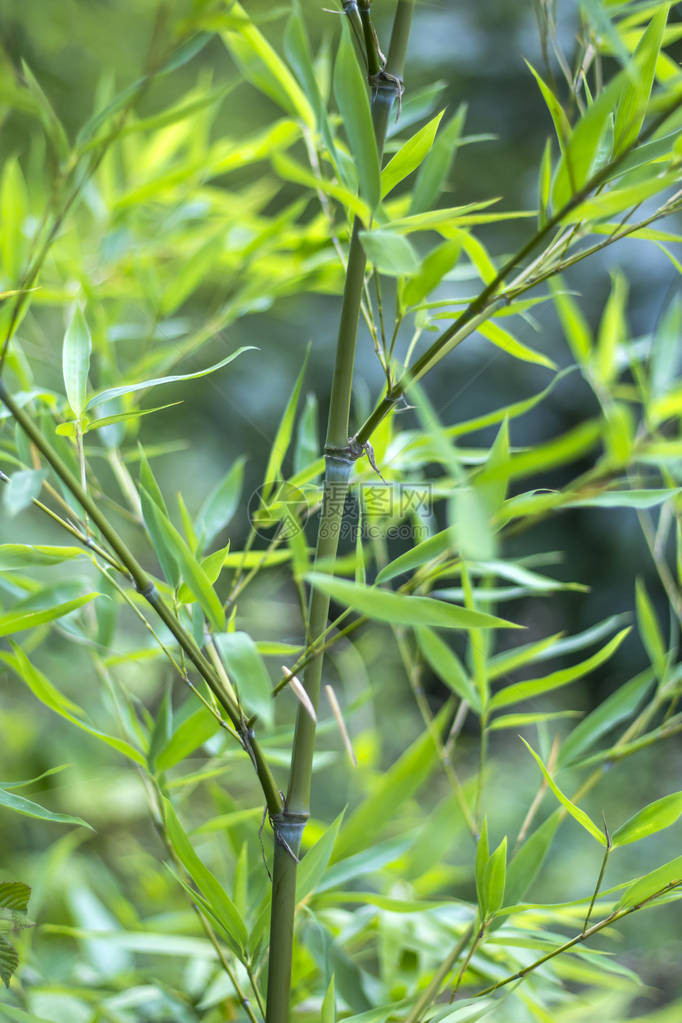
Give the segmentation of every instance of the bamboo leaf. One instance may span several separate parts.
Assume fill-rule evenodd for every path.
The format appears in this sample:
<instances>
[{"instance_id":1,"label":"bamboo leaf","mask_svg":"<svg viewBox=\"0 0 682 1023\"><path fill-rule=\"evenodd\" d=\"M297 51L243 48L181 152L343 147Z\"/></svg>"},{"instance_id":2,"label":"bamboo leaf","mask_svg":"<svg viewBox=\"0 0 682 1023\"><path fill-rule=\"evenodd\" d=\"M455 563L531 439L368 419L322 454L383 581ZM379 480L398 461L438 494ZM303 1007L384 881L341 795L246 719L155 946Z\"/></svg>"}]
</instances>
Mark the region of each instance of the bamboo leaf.
<instances>
[{"instance_id":1,"label":"bamboo leaf","mask_svg":"<svg viewBox=\"0 0 682 1023\"><path fill-rule=\"evenodd\" d=\"M334 93L343 121L351 152L358 174L360 194L372 211L378 204L381 192L379 159L366 86L355 55L348 28L344 20L334 72Z\"/></svg>"},{"instance_id":2,"label":"bamboo leaf","mask_svg":"<svg viewBox=\"0 0 682 1023\"><path fill-rule=\"evenodd\" d=\"M435 206L450 173L466 116L466 105L462 104L436 137L430 150L420 169L414 188L410 208L410 214L418 214L430 210Z\"/></svg>"},{"instance_id":3,"label":"bamboo leaf","mask_svg":"<svg viewBox=\"0 0 682 1023\"><path fill-rule=\"evenodd\" d=\"M618 507L638 509L646 509L658 506L681 492L681 488L662 489L656 490L605 491L592 497L576 499L570 498L566 503L568 507L614 508Z\"/></svg>"},{"instance_id":4,"label":"bamboo leaf","mask_svg":"<svg viewBox=\"0 0 682 1023\"><path fill-rule=\"evenodd\" d=\"M213 539L232 519L239 505L243 482L245 458L241 457L236 460L227 474L216 486L206 499L199 512L195 523L200 549L204 549Z\"/></svg>"},{"instance_id":5,"label":"bamboo leaf","mask_svg":"<svg viewBox=\"0 0 682 1023\"><path fill-rule=\"evenodd\" d=\"M20 470L11 475L3 494L3 504L8 514L13 517L30 506L33 500L39 496L44 481L47 477L47 470Z\"/></svg>"},{"instance_id":6,"label":"bamboo leaf","mask_svg":"<svg viewBox=\"0 0 682 1023\"><path fill-rule=\"evenodd\" d=\"M37 803L24 797L0 789L0 805L26 816L46 821L86 827L90 830L94 830L89 824L80 818L69 815L57 813L49 810Z\"/></svg>"},{"instance_id":7,"label":"bamboo leaf","mask_svg":"<svg viewBox=\"0 0 682 1023\"><path fill-rule=\"evenodd\" d=\"M418 626L423 625L442 628L519 628L514 624L485 613L456 606L433 598L403 595L338 579L313 572L306 577L311 584L352 609L371 618L394 625Z\"/></svg>"},{"instance_id":8,"label":"bamboo leaf","mask_svg":"<svg viewBox=\"0 0 682 1023\"><path fill-rule=\"evenodd\" d=\"M632 906L636 906L666 887L680 884L682 880L682 856L679 856L636 880L625 892L618 903L618 909L623 909Z\"/></svg>"},{"instance_id":9,"label":"bamboo leaf","mask_svg":"<svg viewBox=\"0 0 682 1023\"><path fill-rule=\"evenodd\" d=\"M2 881L0 884L0 907L8 909L15 912L26 913L31 892L31 888L26 883L15 881Z\"/></svg>"},{"instance_id":10,"label":"bamboo leaf","mask_svg":"<svg viewBox=\"0 0 682 1023\"><path fill-rule=\"evenodd\" d=\"M421 542L382 568L376 579L377 584L389 581L399 575L406 573L439 556L452 548L453 540L451 528L447 528Z\"/></svg>"},{"instance_id":11,"label":"bamboo leaf","mask_svg":"<svg viewBox=\"0 0 682 1023\"><path fill-rule=\"evenodd\" d=\"M406 284L402 292L402 302L406 307L419 305L435 288L443 278L456 264L462 249L462 244L460 239L445 241L430 252L422 262L418 270Z\"/></svg>"},{"instance_id":12,"label":"bamboo leaf","mask_svg":"<svg viewBox=\"0 0 682 1023\"><path fill-rule=\"evenodd\" d=\"M638 629L642 642L659 679L663 678L666 670L666 650L655 611L649 597L643 580L639 578L636 581L636 605Z\"/></svg>"},{"instance_id":13,"label":"bamboo leaf","mask_svg":"<svg viewBox=\"0 0 682 1023\"><path fill-rule=\"evenodd\" d=\"M296 890L296 901L298 904L314 892L330 861L338 834L345 814L345 808L316 842L306 853L302 860L297 873Z\"/></svg>"},{"instance_id":14,"label":"bamboo leaf","mask_svg":"<svg viewBox=\"0 0 682 1023\"><path fill-rule=\"evenodd\" d=\"M416 252L407 238L388 230L375 230L371 231L361 231L359 234L362 245L369 260L378 272L390 276L397 277L415 273L419 267L419 260Z\"/></svg>"},{"instance_id":15,"label":"bamboo leaf","mask_svg":"<svg viewBox=\"0 0 682 1023\"><path fill-rule=\"evenodd\" d=\"M558 99L527 59L525 62L535 79L552 119L560 148L563 152L571 133L571 127L567 116Z\"/></svg>"},{"instance_id":16,"label":"bamboo leaf","mask_svg":"<svg viewBox=\"0 0 682 1023\"><path fill-rule=\"evenodd\" d=\"M652 672L649 670L636 676L623 685L590 714L566 737L561 747L558 762L560 767L571 764L596 743L598 739L635 712L654 681Z\"/></svg>"},{"instance_id":17,"label":"bamboo leaf","mask_svg":"<svg viewBox=\"0 0 682 1023\"><path fill-rule=\"evenodd\" d=\"M335 981L333 973L322 1003L321 1010L320 1023L336 1023Z\"/></svg>"},{"instance_id":18,"label":"bamboo leaf","mask_svg":"<svg viewBox=\"0 0 682 1023\"><path fill-rule=\"evenodd\" d=\"M67 399L76 419L81 419L87 403L87 386L92 344L90 333L81 305L76 304L64 337L62 352L62 361L63 375Z\"/></svg>"},{"instance_id":19,"label":"bamboo leaf","mask_svg":"<svg viewBox=\"0 0 682 1023\"><path fill-rule=\"evenodd\" d=\"M486 866L483 883L485 894L484 902L486 907L487 915L494 916L503 905L506 880L507 837L505 836L498 847L491 855Z\"/></svg>"},{"instance_id":20,"label":"bamboo leaf","mask_svg":"<svg viewBox=\"0 0 682 1023\"><path fill-rule=\"evenodd\" d=\"M676 792L650 803L631 817L612 834L612 844L614 848L632 843L666 828L675 823L682 814L682 792Z\"/></svg>"},{"instance_id":21,"label":"bamboo leaf","mask_svg":"<svg viewBox=\"0 0 682 1023\"><path fill-rule=\"evenodd\" d=\"M240 700L268 726L273 723L274 711L271 682L261 655L251 637L244 631L221 633L217 638L218 645L228 671L238 692Z\"/></svg>"},{"instance_id":22,"label":"bamboo leaf","mask_svg":"<svg viewBox=\"0 0 682 1023\"><path fill-rule=\"evenodd\" d=\"M437 115L406 141L381 171L381 195L383 199L395 186L417 169L431 150L444 110L441 110Z\"/></svg>"},{"instance_id":23,"label":"bamboo leaf","mask_svg":"<svg viewBox=\"0 0 682 1023\"><path fill-rule=\"evenodd\" d=\"M617 649L630 631L629 627L622 630L614 637L599 651L585 660L568 668L559 670L544 677L528 681L510 684L496 693L491 700L490 705L491 710L525 700L537 697L545 693L573 682L589 673L606 661Z\"/></svg>"},{"instance_id":24,"label":"bamboo leaf","mask_svg":"<svg viewBox=\"0 0 682 1023\"><path fill-rule=\"evenodd\" d=\"M561 819L561 810L557 809L549 818L542 823L524 843L510 862L507 874L505 897L505 905L515 905L523 898L537 876L547 856Z\"/></svg>"},{"instance_id":25,"label":"bamboo leaf","mask_svg":"<svg viewBox=\"0 0 682 1023\"><path fill-rule=\"evenodd\" d=\"M202 370L185 374L179 374L130 383L97 391L87 401L86 408L92 409L116 397L132 393L165 384L200 378L217 371L230 363L245 351L257 349L250 345L241 347L230 355L216 363Z\"/></svg>"},{"instance_id":26,"label":"bamboo leaf","mask_svg":"<svg viewBox=\"0 0 682 1023\"><path fill-rule=\"evenodd\" d=\"M225 931L238 955L243 956L247 943L247 930L244 922L235 905L215 877L204 865L196 853L180 822L170 801L163 797L164 815L170 841L175 852L195 884L203 894L213 914Z\"/></svg>"},{"instance_id":27,"label":"bamboo leaf","mask_svg":"<svg viewBox=\"0 0 682 1023\"><path fill-rule=\"evenodd\" d=\"M488 914L487 910L486 895L485 876L489 858L489 851L487 815L483 822L477 844L475 859L475 874L477 897L480 915L482 920L486 918Z\"/></svg>"},{"instance_id":28,"label":"bamboo leaf","mask_svg":"<svg viewBox=\"0 0 682 1023\"><path fill-rule=\"evenodd\" d=\"M557 369L556 365L552 360L519 341L512 333L491 320L478 326L479 333L501 350L517 359L541 365L551 369Z\"/></svg>"},{"instance_id":29,"label":"bamboo leaf","mask_svg":"<svg viewBox=\"0 0 682 1023\"><path fill-rule=\"evenodd\" d=\"M24 235L24 225L28 212L28 196L21 168L16 156L6 160L0 183L0 257L5 276L9 282L18 282L26 246Z\"/></svg>"},{"instance_id":30,"label":"bamboo leaf","mask_svg":"<svg viewBox=\"0 0 682 1023\"><path fill-rule=\"evenodd\" d=\"M98 593L90 593L44 609L32 611L10 611L0 615L0 636L10 635L16 632L37 627L65 616L78 609L98 596Z\"/></svg>"},{"instance_id":31,"label":"bamboo leaf","mask_svg":"<svg viewBox=\"0 0 682 1023\"><path fill-rule=\"evenodd\" d=\"M222 38L247 80L290 114L300 117L309 128L314 128L315 117L310 104L285 64L255 25L241 4L233 3L229 10L229 28L222 32Z\"/></svg>"},{"instance_id":32,"label":"bamboo leaf","mask_svg":"<svg viewBox=\"0 0 682 1023\"><path fill-rule=\"evenodd\" d=\"M274 484L279 480L283 463L290 445L293 432L296 413L310 349L308 346L302 366L279 424L272 446L263 482L261 500L266 503L271 494Z\"/></svg>"},{"instance_id":33,"label":"bamboo leaf","mask_svg":"<svg viewBox=\"0 0 682 1023\"><path fill-rule=\"evenodd\" d=\"M393 818L397 809L419 789L430 775L440 757L431 730L419 736L394 764L382 774L371 794L366 798L341 827L334 850L333 859L335 864L360 851L370 849L384 825ZM435 729L440 731L450 714L450 706L446 705L435 720Z\"/></svg>"},{"instance_id":34,"label":"bamboo leaf","mask_svg":"<svg viewBox=\"0 0 682 1023\"><path fill-rule=\"evenodd\" d=\"M556 308L558 317L565 337L568 342L574 357L579 364L583 364L590 359L592 344L592 336L590 328L580 308L574 298L564 290L559 277L550 278L549 285Z\"/></svg>"},{"instance_id":35,"label":"bamboo leaf","mask_svg":"<svg viewBox=\"0 0 682 1023\"><path fill-rule=\"evenodd\" d=\"M606 839L604 835L587 814L577 806L561 791L552 778L538 755L523 738L521 740L535 759L548 785L558 800L582 827L602 846L606 846Z\"/></svg>"},{"instance_id":36,"label":"bamboo leaf","mask_svg":"<svg viewBox=\"0 0 682 1023\"><path fill-rule=\"evenodd\" d=\"M670 4L662 4L655 12L635 51L632 61L628 68L630 82L623 92L616 112L614 130L614 155L618 155L636 140L644 119L655 76L657 62L670 7Z\"/></svg>"},{"instance_id":37,"label":"bamboo leaf","mask_svg":"<svg viewBox=\"0 0 682 1023\"><path fill-rule=\"evenodd\" d=\"M84 555L84 551L78 547L33 545L25 544L0 544L0 571L13 571L35 566L45 566L59 564Z\"/></svg>"},{"instance_id":38,"label":"bamboo leaf","mask_svg":"<svg viewBox=\"0 0 682 1023\"><path fill-rule=\"evenodd\" d=\"M464 701L476 710L480 710L480 702L479 695L456 654L437 634L427 627L423 626L415 629L415 634L422 652L430 667L449 688Z\"/></svg>"},{"instance_id":39,"label":"bamboo leaf","mask_svg":"<svg viewBox=\"0 0 682 1023\"><path fill-rule=\"evenodd\" d=\"M80 729L141 765L145 765L145 758L141 753L126 741L110 735L95 728L76 716L83 713L82 709L58 691L41 671L35 667L21 648L10 640L13 653L0 652L0 660L9 666L28 686L37 698L50 709Z\"/></svg>"}]
</instances>

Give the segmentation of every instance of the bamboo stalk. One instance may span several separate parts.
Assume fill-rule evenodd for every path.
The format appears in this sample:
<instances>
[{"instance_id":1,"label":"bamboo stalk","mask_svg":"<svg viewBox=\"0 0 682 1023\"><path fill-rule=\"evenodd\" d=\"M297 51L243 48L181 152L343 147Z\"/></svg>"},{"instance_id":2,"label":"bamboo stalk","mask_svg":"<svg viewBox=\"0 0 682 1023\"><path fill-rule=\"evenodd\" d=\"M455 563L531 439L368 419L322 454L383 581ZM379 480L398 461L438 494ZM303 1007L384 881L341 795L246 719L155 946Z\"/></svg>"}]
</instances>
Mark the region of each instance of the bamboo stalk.
<instances>
[{"instance_id":1,"label":"bamboo stalk","mask_svg":"<svg viewBox=\"0 0 682 1023\"><path fill-rule=\"evenodd\" d=\"M266 1016L267 1023L288 1023L289 1012L298 855L303 830L308 817L316 723L305 708L299 706L294 736L289 786L283 811L272 820L275 835L268 985ZM337 552L343 508L352 466L357 456L349 444L349 418L357 332L363 294L366 258L358 235L363 225L356 219L353 226L339 326L327 432L324 495L316 549L316 561L334 558ZM390 113L402 90L401 79L415 0L398 0L386 68L371 74L373 122L378 151L381 156ZM326 629L330 598L318 590L312 590L309 608L308 645L315 644ZM306 665L303 683L313 708L318 707L324 654L321 650ZM369 11L367 3L363 7L363 18L367 24Z\"/></svg>"}]
</instances>

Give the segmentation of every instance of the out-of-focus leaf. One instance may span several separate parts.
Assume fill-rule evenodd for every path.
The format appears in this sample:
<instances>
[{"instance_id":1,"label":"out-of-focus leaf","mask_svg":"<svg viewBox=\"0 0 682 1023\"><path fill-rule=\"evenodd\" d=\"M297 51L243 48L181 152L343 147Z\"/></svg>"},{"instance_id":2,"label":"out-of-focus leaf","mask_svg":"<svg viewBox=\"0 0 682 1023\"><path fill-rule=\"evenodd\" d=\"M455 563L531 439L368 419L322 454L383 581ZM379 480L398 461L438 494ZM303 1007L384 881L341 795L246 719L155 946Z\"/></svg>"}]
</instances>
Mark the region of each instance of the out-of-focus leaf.
<instances>
[{"instance_id":1,"label":"out-of-focus leaf","mask_svg":"<svg viewBox=\"0 0 682 1023\"><path fill-rule=\"evenodd\" d=\"M682 855L639 878L625 891L618 904L617 908L622 909L637 905L650 898L666 887L682 883Z\"/></svg>"},{"instance_id":2,"label":"out-of-focus leaf","mask_svg":"<svg viewBox=\"0 0 682 1023\"><path fill-rule=\"evenodd\" d=\"M6 987L9 988L12 975L18 967L19 963L18 956L14 948L4 937L0 936L0 975ZM31 1018L27 1012L26 1017Z\"/></svg>"},{"instance_id":3,"label":"out-of-focus leaf","mask_svg":"<svg viewBox=\"0 0 682 1023\"><path fill-rule=\"evenodd\" d=\"M472 682L454 651L434 632L429 628L423 626L415 629L416 637L423 654L431 668L448 687L457 695L475 709L480 711L480 701L479 696Z\"/></svg>"},{"instance_id":4,"label":"out-of-focus leaf","mask_svg":"<svg viewBox=\"0 0 682 1023\"><path fill-rule=\"evenodd\" d=\"M490 856L485 871L484 877L485 903L487 914L495 915L503 904L506 880L507 837L505 836L497 848Z\"/></svg>"},{"instance_id":5,"label":"out-of-focus leaf","mask_svg":"<svg viewBox=\"0 0 682 1023\"><path fill-rule=\"evenodd\" d=\"M569 507L613 508L618 507L638 509L645 509L655 507L661 504L680 493L680 488L666 489L655 490L606 491L588 498L570 499L566 502Z\"/></svg>"},{"instance_id":6,"label":"out-of-focus leaf","mask_svg":"<svg viewBox=\"0 0 682 1023\"><path fill-rule=\"evenodd\" d=\"M372 792L351 815L340 829L333 855L335 864L356 852L367 849L374 844L381 829L394 815L397 808L426 782L438 759L439 753L431 731L421 734L393 765L383 774ZM436 730L441 729L451 710L447 703L434 722Z\"/></svg>"},{"instance_id":7,"label":"out-of-focus leaf","mask_svg":"<svg viewBox=\"0 0 682 1023\"><path fill-rule=\"evenodd\" d=\"M156 770L165 771L179 763L191 753L202 745L218 731L220 727L218 720L204 706L200 707L180 724L170 737L168 741L161 749L156 758Z\"/></svg>"},{"instance_id":8,"label":"out-of-focus leaf","mask_svg":"<svg viewBox=\"0 0 682 1023\"><path fill-rule=\"evenodd\" d=\"M216 639L229 674L243 704L251 711L259 716L266 725L272 724L274 713L271 682L261 655L252 639L246 632L238 631L220 634Z\"/></svg>"},{"instance_id":9,"label":"out-of-focus leaf","mask_svg":"<svg viewBox=\"0 0 682 1023\"><path fill-rule=\"evenodd\" d=\"M579 306L574 297L565 291L559 277L550 278L549 285L556 308L559 320L574 357L579 364L585 363L590 357L592 345L592 336L590 328Z\"/></svg>"},{"instance_id":10,"label":"out-of-focus leaf","mask_svg":"<svg viewBox=\"0 0 682 1023\"><path fill-rule=\"evenodd\" d=\"M404 275L415 273L419 266L419 260L416 252L407 238L388 230L360 231L360 237L362 245L369 260L378 272L390 276L398 277Z\"/></svg>"},{"instance_id":11,"label":"out-of-focus leaf","mask_svg":"<svg viewBox=\"0 0 682 1023\"><path fill-rule=\"evenodd\" d=\"M594 367L599 379L607 385L613 380L618 371L616 361L616 357L619 347L628 335L625 312L628 291L627 280L621 272L615 272L612 277L612 287L599 326L595 356Z\"/></svg>"},{"instance_id":12,"label":"out-of-focus leaf","mask_svg":"<svg viewBox=\"0 0 682 1023\"><path fill-rule=\"evenodd\" d=\"M650 803L631 817L612 834L612 844L614 848L628 844L639 840L666 828L675 823L682 814L682 792L676 792Z\"/></svg>"},{"instance_id":13,"label":"out-of-focus leaf","mask_svg":"<svg viewBox=\"0 0 682 1023\"><path fill-rule=\"evenodd\" d=\"M190 876L203 894L213 914L225 931L238 954L242 955L247 943L247 932L246 927L235 905L215 877L204 865L196 853L180 822L170 801L163 797L164 814L169 838L175 852Z\"/></svg>"},{"instance_id":14,"label":"out-of-focus leaf","mask_svg":"<svg viewBox=\"0 0 682 1023\"><path fill-rule=\"evenodd\" d=\"M83 555L84 551L78 547L19 544L0 544L0 571L13 571L35 566L43 566L59 564Z\"/></svg>"},{"instance_id":15,"label":"out-of-focus leaf","mask_svg":"<svg viewBox=\"0 0 682 1023\"><path fill-rule=\"evenodd\" d=\"M53 812L33 801L0 788L0 805L12 810L20 814L45 821L77 825L93 830L89 824L80 818Z\"/></svg>"},{"instance_id":16,"label":"out-of-focus leaf","mask_svg":"<svg viewBox=\"0 0 682 1023\"><path fill-rule=\"evenodd\" d=\"M0 615L0 636L10 635L16 632L35 627L60 618L76 610L92 600L100 594L90 593L42 610L26 611L10 611Z\"/></svg>"},{"instance_id":17,"label":"out-of-focus leaf","mask_svg":"<svg viewBox=\"0 0 682 1023\"><path fill-rule=\"evenodd\" d=\"M432 292L442 279L455 265L461 252L462 246L461 240L444 241L429 253L422 262L418 270L405 285L402 294L402 301L406 307L418 305Z\"/></svg>"},{"instance_id":18,"label":"out-of-focus leaf","mask_svg":"<svg viewBox=\"0 0 682 1023\"><path fill-rule=\"evenodd\" d=\"M480 916L484 920L487 916L485 874L489 859L489 849L487 815L484 819L478 839L475 858L475 875L477 896Z\"/></svg>"},{"instance_id":19,"label":"out-of-focus leaf","mask_svg":"<svg viewBox=\"0 0 682 1023\"><path fill-rule=\"evenodd\" d=\"M513 334L492 320L490 320L477 327L480 333L497 347L516 359L541 365L551 369L556 369L556 365L552 360L519 341Z\"/></svg>"},{"instance_id":20,"label":"out-of-focus leaf","mask_svg":"<svg viewBox=\"0 0 682 1023\"><path fill-rule=\"evenodd\" d=\"M523 898L538 874L551 845L561 819L562 811L557 808L533 833L523 844L511 861L508 868L505 895L505 905L515 905Z\"/></svg>"},{"instance_id":21,"label":"out-of-focus leaf","mask_svg":"<svg viewBox=\"0 0 682 1023\"><path fill-rule=\"evenodd\" d=\"M596 826L587 813L574 804L558 787L547 770L541 759L528 743L522 737L522 741L536 761L548 785L558 800L582 827L602 846L606 846L606 838L600 829Z\"/></svg>"},{"instance_id":22,"label":"out-of-focus leaf","mask_svg":"<svg viewBox=\"0 0 682 1023\"><path fill-rule=\"evenodd\" d=\"M466 115L466 105L462 104L436 137L430 150L420 169L414 188L410 208L410 214L418 214L433 208L446 184L446 180L451 170L458 142L460 138Z\"/></svg>"},{"instance_id":23,"label":"out-of-focus leaf","mask_svg":"<svg viewBox=\"0 0 682 1023\"><path fill-rule=\"evenodd\" d=\"M320 1023L336 1023L336 1010L334 974L332 976L322 1003L321 1010Z\"/></svg>"},{"instance_id":24,"label":"out-of-focus leaf","mask_svg":"<svg viewBox=\"0 0 682 1023\"><path fill-rule=\"evenodd\" d=\"M319 458L318 406L316 395L311 393L307 395L305 405L299 423L294 452L294 473L297 474L305 470L308 466Z\"/></svg>"},{"instance_id":25,"label":"out-of-focus leaf","mask_svg":"<svg viewBox=\"0 0 682 1023\"><path fill-rule=\"evenodd\" d=\"M288 68L255 25L241 4L233 2L227 15L230 27L222 32L223 40L246 78L278 105L291 114L300 117L310 129L315 126L315 116L310 104Z\"/></svg>"},{"instance_id":26,"label":"out-of-focus leaf","mask_svg":"<svg viewBox=\"0 0 682 1023\"><path fill-rule=\"evenodd\" d=\"M0 259L6 279L10 282L18 282L26 246L24 235L24 224L28 211L28 199L25 182L18 160L13 156L5 162L0 183Z\"/></svg>"},{"instance_id":27,"label":"out-of-focus leaf","mask_svg":"<svg viewBox=\"0 0 682 1023\"><path fill-rule=\"evenodd\" d=\"M399 575L406 573L439 556L453 547L452 529L448 528L421 542L382 568L376 579L377 584L389 581Z\"/></svg>"},{"instance_id":28,"label":"out-of-focus leaf","mask_svg":"<svg viewBox=\"0 0 682 1023\"><path fill-rule=\"evenodd\" d=\"M372 121L366 84L361 73L347 26L344 21L334 73L334 93L338 107L341 113L351 152L357 169L361 196L373 210L379 201L381 192L379 159Z\"/></svg>"},{"instance_id":29,"label":"out-of-focus leaf","mask_svg":"<svg viewBox=\"0 0 682 1023\"><path fill-rule=\"evenodd\" d=\"M178 382L203 377L216 371L227 365L245 351L256 350L253 346L243 346L225 358L203 370L186 374L179 374L156 378L108 388L95 392L87 401L86 408L92 409L116 397L164 384Z\"/></svg>"},{"instance_id":30,"label":"out-of-focus leaf","mask_svg":"<svg viewBox=\"0 0 682 1023\"><path fill-rule=\"evenodd\" d=\"M81 306L76 303L64 337L62 352L62 368L67 400L77 420L81 417L86 406L88 377L92 344L90 332Z\"/></svg>"},{"instance_id":31,"label":"out-of-focus leaf","mask_svg":"<svg viewBox=\"0 0 682 1023\"><path fill-rule=\"evenodd\" d=\"M293 432L296 413L310 349L308 348L300 371L277 430L272 446L263 482L262 495L262 501L267 501L271 494L275 483L279 480L283 463L290 445Z\"/></svg>"},{"instance_id":32,"label":"out-of-focus leaf","mask_svg":"<svg viewBox=\"0 0 682 1023\"><path fill-rule=\"evenodd\" d=\"M371 618L395 625L417 626L422 625L440 628L519 628L515 624L482 612L460 607L427 597L409 596L366 586L312 572L307 577L312 585L354 610Z\"/></svg>"}]
</instances>

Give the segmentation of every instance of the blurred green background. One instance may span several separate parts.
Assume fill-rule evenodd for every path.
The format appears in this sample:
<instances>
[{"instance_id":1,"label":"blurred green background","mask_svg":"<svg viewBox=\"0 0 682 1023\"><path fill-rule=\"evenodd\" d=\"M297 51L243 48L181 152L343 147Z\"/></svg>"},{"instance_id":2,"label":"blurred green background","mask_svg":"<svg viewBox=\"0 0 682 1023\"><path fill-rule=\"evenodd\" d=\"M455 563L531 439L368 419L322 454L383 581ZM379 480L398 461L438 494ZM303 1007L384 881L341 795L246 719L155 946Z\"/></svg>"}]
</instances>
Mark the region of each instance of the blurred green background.
<instances>
[{"instance_id":1,"label":"blurred green background","mask_svg":"<svg viewBox=\"0 0 682 1023\"><path fill-rule=\"evenodd\" d=\"M0 810L0 873L32 882L41 923L66 921L83 926L156 914L165 927L182 931L190 916L170 877L156 862L162 855L136 774L39 706L6 672L1 672L0 778L31 778L55 764L72 763L68 770L45 779L29 792L48 806L85 817L97 833L73 833ZM246 496L260 483L272 438L309 341L312 345L305 390L317 393L324 423L339 306L340 274L330 271L290 294L262 293L250 314L224 327L198 357L201 366L244 344L258 346L218 378L166 391L163 400L184 402L141 426L141 440L175 447L154 462L164 492L181 490L192 511L239 454L247 456ZM440 106L468 105L465 134L490 136L459 151L443 202L447 206L501 195L504 209L525 209L535 204L536 168L551 124L523 58L542 64L533 4L494 0L460 3L434 0L418 4L406 70L407 94L437 80L444 84ZM93 98L106 82L118 90L141 73L157 14L157 3L128 0L5 0L0 10L0 61L15 66L25 58L72 139L93 110ZM528 626L527 640L561 630L577 632L612 613L632 612L634 577L643 575L667 629L667 608L633 512L571 510L512 538L507 556L563 550L558 575L588 584L590 591L506 605L504 614ZM329 660L329 678L343 678L349 704L371 677L375 696L349 719L368 767L392 760L419 728L411 696L394 652L369 632L357 641L364 662L348 651ZM429 397L447 425L535 393L548 381L544 369L507 359L481 339L470 339L427 384ZM629 314L632 339L652 334L678 288L677 273L663 254L642 242L626 241L570 278L591 323L597 322L610 288L610 272L620 265L630 280ZM242 84L222 42L215 37L189 65L155 84L137 113L148 116L183 98L198 80L234 84L210 126L211 138L236 137L269 125L278 112L246 83ZM672 908L638 916L620 927L619 957L640 972L650 988L641 994L640 1009L663 1005L682 992L679 917ZM615 826L641 805L680 786L682 755L677 737L615 769L586 802L596 820L604 808ZM494 739L489 814L498 835L517 827L537 783L536 771L515 735ZM593 412L594 398L575 372L558 384L550 399L513 425L513 444L526 445L560 434ZM559 853L533 890L538 902L583 896L599 867L594 848L570 822L562 826ZM0 95L0 145L3 156L19 155L27 177L49 186L49 162L36 121L8 108ZM295 641L295 597L272 572L253 592L247 612L254 634L278 630L284 640ZM61 314L48 308L25 329L26 349L43 384L55 386L60 374ZM587 710L647 663L634 633L611 661L571 695L575 706ZM56 675L72 677L70 692L91 709L102 699L101 681L92 676L76 645L64 634L49 647ZM174 315L197 326L207 321L250 269L235 264L224 279L212 272ZM677 828L632 851L626 848L609 876L610 884L673 856L680 847ZM360 327L355 423L381 390L382 378L367 332ZM316 778L315 816L329 822L358 781L340 782L337 762ZM571 361L554 315L544 308L538 315L539 336L529 325L519 335L562 365ZM2 541L62 542L34 512L0 520ZM530 229L521 221L480 231L492 253L512 252ZM143 664L126 669L126 683L141 702L156 705L159 679ZM332 46L338 16L304 0L312 35L319 44ZM281 37L286 9L255 1L247 6L275 46ZM81 943L80 980L87 986L89 964L116 972L127 964L89 942ZM53 980L69 977L72 944L43 936ZM268 163L257 164L223 179L226 189L273 179ZM135 302L122 300L121 320L145 325L146 344L153 348L155 327ZM465 730L457 761L464 778L476 763L478 734ZM453 845L446 858L453 867L469 867L473 850L454 825ZM560 3L559 31L568 49L576 24L577 4ZM54 1001L38 1007L46 1018L79 1023L72 1003ZM123 244L114 218L88 258L94 267L108 246ZM248 528L245 504L229 530L233 549L240 549ZM392 3L376 0L377 25L385 49ZM434 708L445 698L434 677L424 682ZM190 7L173 0L166 8L168 19L181 19ZM537 485L560 486L567 477L560 470ZM270 200L269 210L285 208L287 188ZM382 734L382 749L372 748L372 726ZM179 364L184 372L198 365L194 355ZM161 961L154 968L171 976L173 966ZM245 798L258 802L249 780ZM321 745L335 745L328 732Z\"/></svg>"}]
</instances>

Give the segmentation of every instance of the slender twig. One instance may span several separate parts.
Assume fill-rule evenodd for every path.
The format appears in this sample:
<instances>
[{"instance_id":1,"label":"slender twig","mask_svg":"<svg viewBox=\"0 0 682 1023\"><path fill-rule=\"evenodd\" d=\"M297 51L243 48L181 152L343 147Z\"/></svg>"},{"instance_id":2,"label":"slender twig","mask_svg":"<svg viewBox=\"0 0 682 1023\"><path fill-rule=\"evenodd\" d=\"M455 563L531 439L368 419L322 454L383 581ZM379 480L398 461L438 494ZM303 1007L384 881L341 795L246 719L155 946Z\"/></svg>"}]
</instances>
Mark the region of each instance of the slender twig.
<instances>
[{"instance_id":1,"label":"slender twig","mask_svg":"<svg viewBox=\"0 0 682 1023\"><path fill-rule=\"evenodd\" d=\"M448 976L456 965L462 953L470 941L474 932L475 920L465 930L449 955L437 970L429 984L417 1001L403 1023L419 1023L423 1014L436 1000Z\"/></svg>"}]
</instances>

